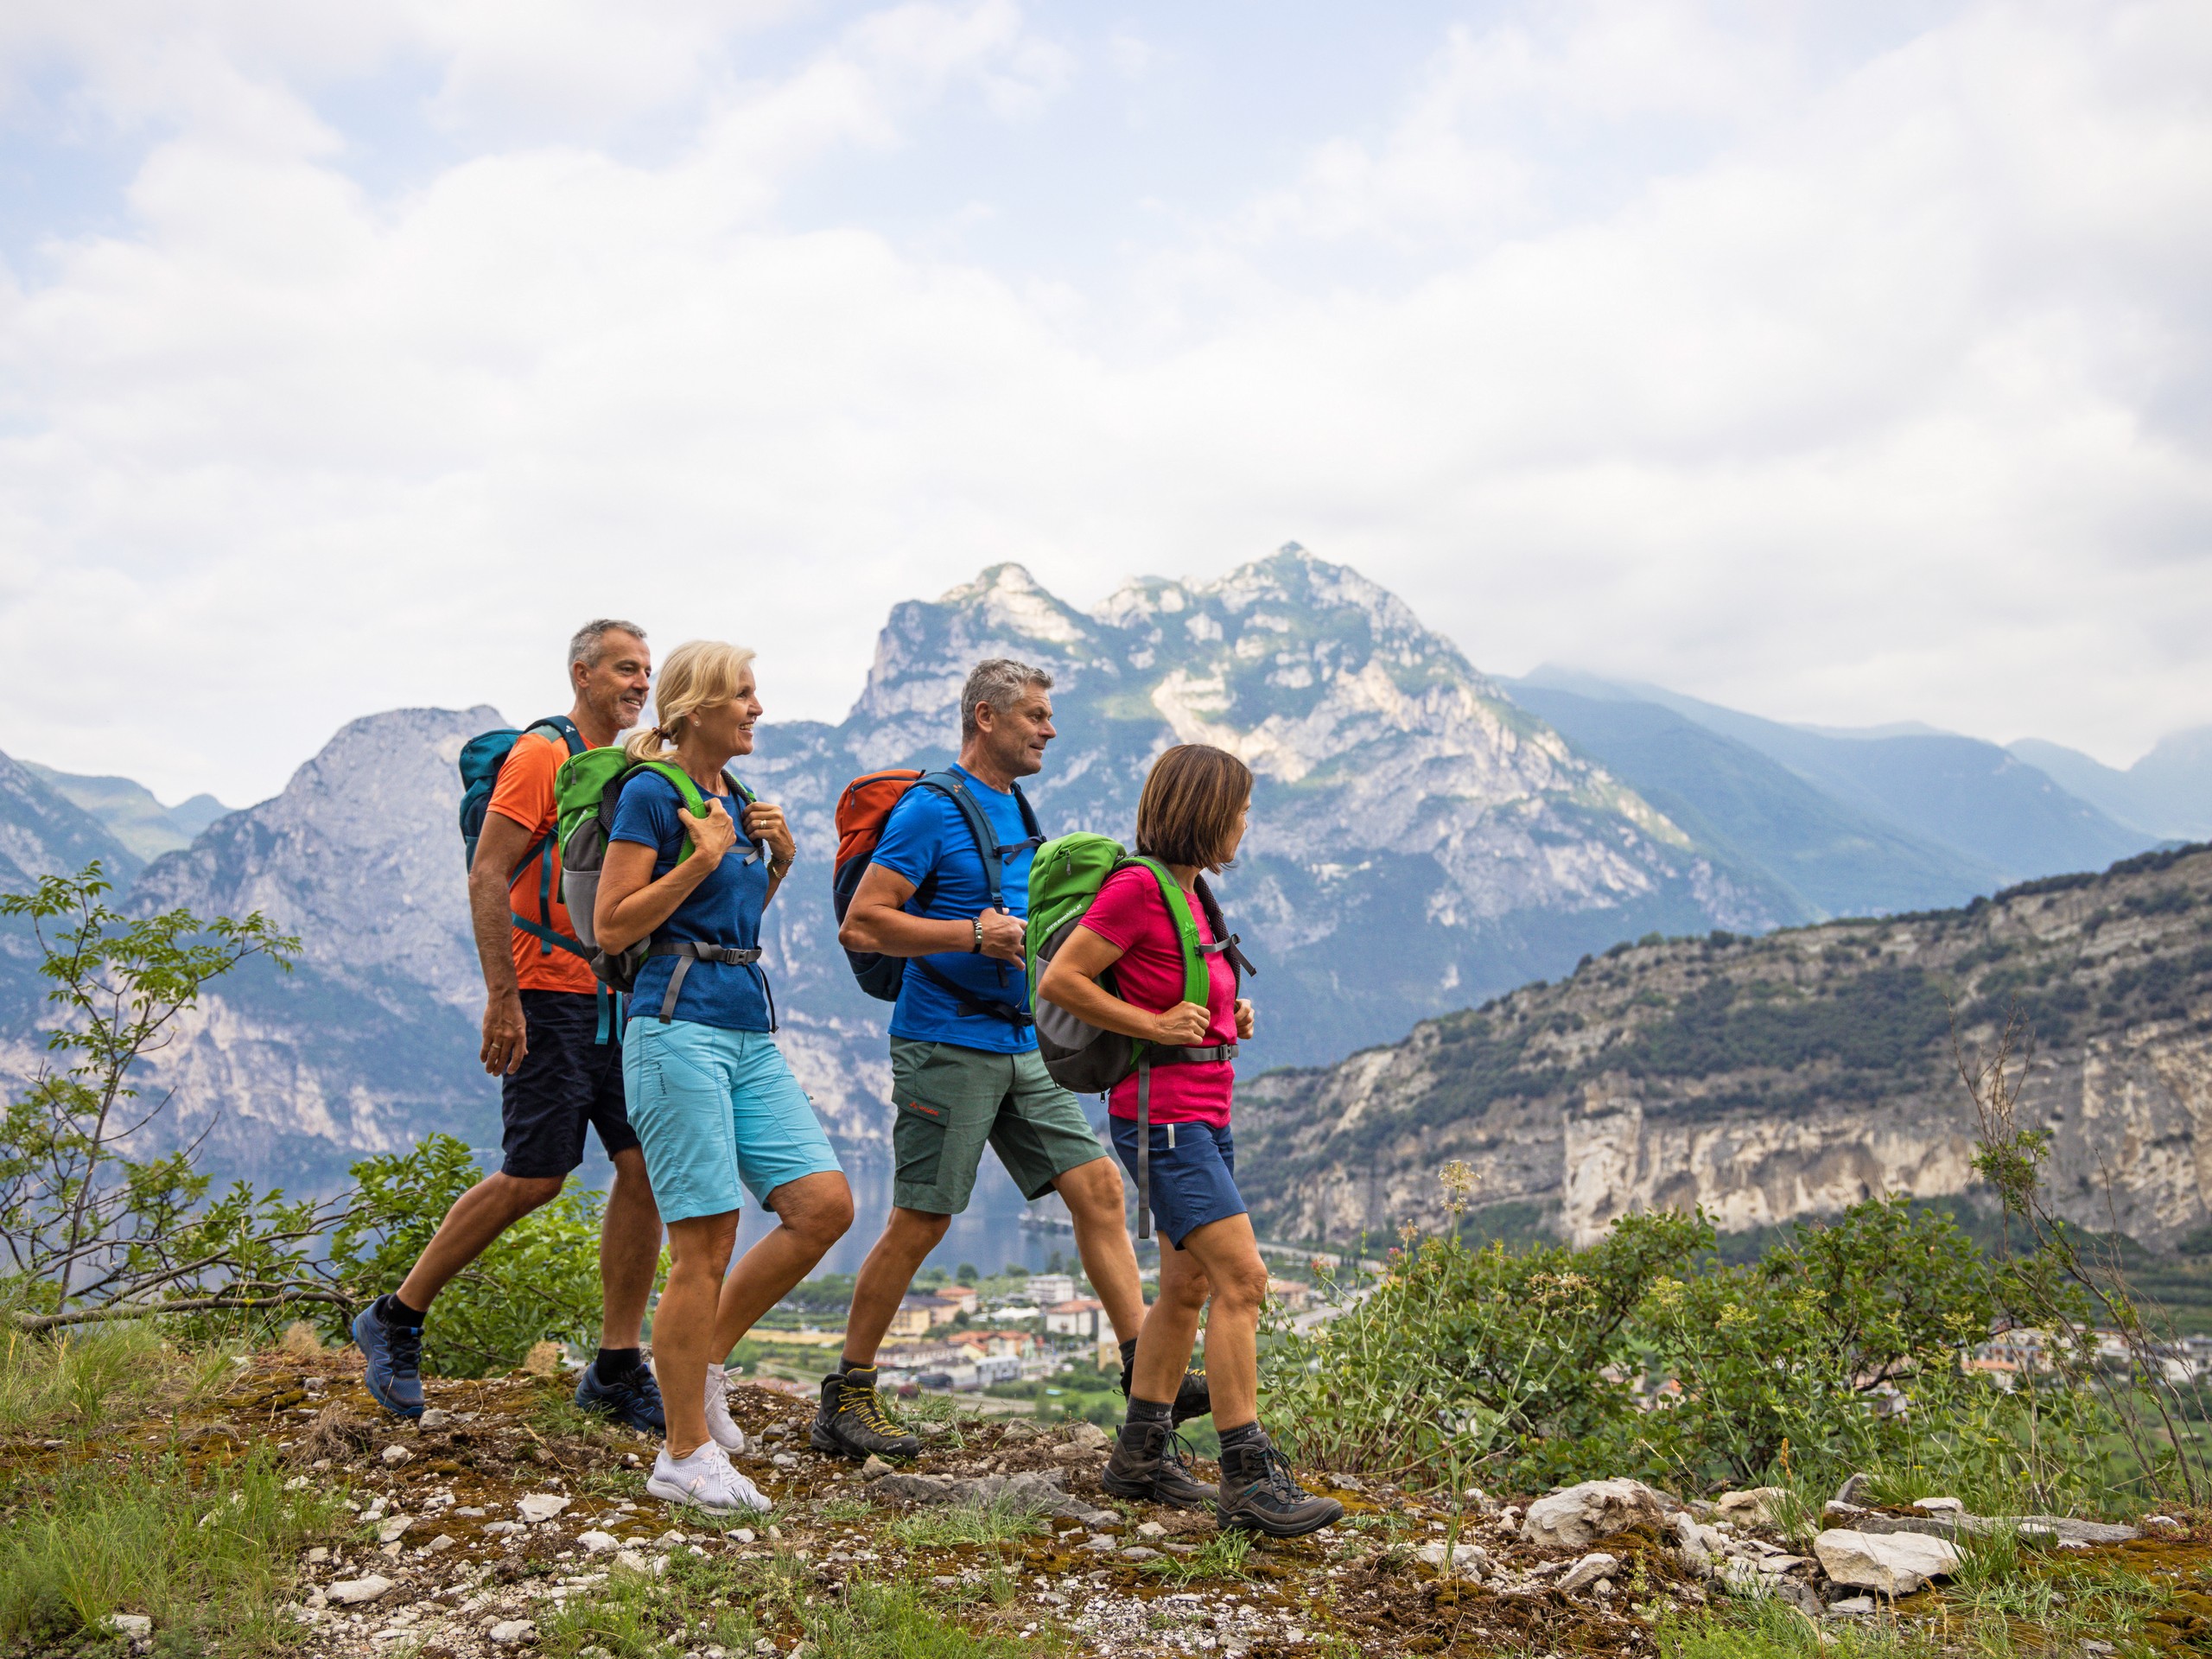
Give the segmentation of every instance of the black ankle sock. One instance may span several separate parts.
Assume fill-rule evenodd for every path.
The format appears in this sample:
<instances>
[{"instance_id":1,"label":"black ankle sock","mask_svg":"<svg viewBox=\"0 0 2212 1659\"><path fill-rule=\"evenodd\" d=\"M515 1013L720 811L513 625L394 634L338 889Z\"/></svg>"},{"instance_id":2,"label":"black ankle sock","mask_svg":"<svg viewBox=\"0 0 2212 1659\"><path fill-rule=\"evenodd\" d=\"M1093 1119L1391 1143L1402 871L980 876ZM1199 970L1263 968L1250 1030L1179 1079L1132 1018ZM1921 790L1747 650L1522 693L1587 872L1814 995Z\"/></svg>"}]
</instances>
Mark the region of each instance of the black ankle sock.
<instances>
[{"instance_id":1,"label":"black ankle sock","mask_svg":"<svg viewBox=\"0 0 2212 1659\"><path fill-rule=\"evenodd\" d=\"M1221 1432L1219 1438L1222 1450L1227 1452L1245 1446L1258 1446L1267 1445L1266 1438L1256 1421Z\"/></svg>"},{"instance_id":2,"label":"black ankle sock","mask_svg":"<svg viewBox=\"0 0 2212 1659\"><path fill-rule=\"evenodd\" d=\"M1125 1421L1130 1425L1150 1423L1170 1424L1172 1416L1170 1403L1147 1401L1134 1395L1128 1397Z\"/></svg>"},{"instance_id":3,"label":"black ankle sock","mask_svg":"<svg viewBox=\"0 0 2212 1659\"><path fill-rule=\"evenodd\" d=\"M427 1312L413 1309L403 1302L396 1292L387 1294L379 1298L376 1306L377 1316L387 1325L421 1327L426 1323Z\"/></svg>"},{"instance_id":4,"label":"black ankle sock","mask_svg":"<svg viewBox=\"0 0 2212 1659\"><path fill-rule=\"evenodd\" d=\"M1125 1370L1133 1364L1139 1340L1134 1338L1120 1342L1119 1346L1120 1357Z\"/></svg>"},{"instance_id":5,"label":"black ankle sock","mask_svg":"<svg viewBox=\"0 0 2212 1659\"><path fill-rule=\"evenodd\" d=\"M857 1370L867 1371L874 1370L874 1361L864 1363L855 1362L841 1354L837 1369L838 1374L842 1376Z\"/></svg>"},{"instance_id":6,"label":"black ankle sock","mask_svg":"<svg viewBox=\"0 0 2212 1659\"><path fill-rule=\"evenodd\" d=\"M609 1385L629 1381L645 1369L641 1349L635 1347L612 1349L601 1347L597 1350L593 1366L601 1384Z\"/></svg>"}]
</instances>

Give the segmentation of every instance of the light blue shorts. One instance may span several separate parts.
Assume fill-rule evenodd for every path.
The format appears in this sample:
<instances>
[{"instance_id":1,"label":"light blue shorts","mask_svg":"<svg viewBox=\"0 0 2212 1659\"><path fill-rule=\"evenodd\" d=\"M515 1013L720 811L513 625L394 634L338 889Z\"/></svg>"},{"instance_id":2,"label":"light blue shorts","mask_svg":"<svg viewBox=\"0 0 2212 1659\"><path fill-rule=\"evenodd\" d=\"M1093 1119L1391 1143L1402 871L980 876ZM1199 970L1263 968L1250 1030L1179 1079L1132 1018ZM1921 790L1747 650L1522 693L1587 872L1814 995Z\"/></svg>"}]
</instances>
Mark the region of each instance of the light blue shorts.
<instances>
[{"instance_id":1,"label":"light blue shorts","mask_svg":"<svg viewBox=\"0 0 2212 1659\"><path fill-rule=\"evenodd\" d=\"M623 1071L629 1120L639 1141L659 1214L664 1222L728 1213L743 1207L740 1182L763 1205L778 1186L804 1175L842 1172L842 1166L804 1094L769 1033L642 1015L629 1022L623 1037Z\"/></svg>"}]
</instances>

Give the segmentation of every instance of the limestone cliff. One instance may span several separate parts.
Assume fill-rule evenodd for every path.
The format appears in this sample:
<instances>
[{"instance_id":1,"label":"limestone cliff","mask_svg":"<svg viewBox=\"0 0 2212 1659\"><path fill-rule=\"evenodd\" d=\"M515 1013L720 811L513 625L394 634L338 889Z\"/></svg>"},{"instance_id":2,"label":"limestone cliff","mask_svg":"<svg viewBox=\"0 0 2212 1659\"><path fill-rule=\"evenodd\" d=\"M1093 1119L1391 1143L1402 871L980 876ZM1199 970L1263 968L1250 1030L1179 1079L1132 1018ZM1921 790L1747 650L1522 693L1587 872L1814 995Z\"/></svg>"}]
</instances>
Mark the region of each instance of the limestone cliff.
<instances>
[{"instance_id":1,"label":"limestone cliff","mask_svg":"<svg viewBox=\"0 0 2212 1659\"><path fill-rule=\"evenodd\" d=\"M2168 1246L2212 1217L2212 850L2199 847L2126 861L2104 874L2035 881L1959 910L1783 931L1756 940L1726 934L1617 947L1556 984L1538 984L1418 1027L1403 1043L1357 1053L1336 1066L1261 1075L1239 1092L1240 1179L1265 1229L1278 1237L1338 1241L1445 1220L1440 1166L1461 1160L1472 1172L1471 1204L1586 1241L1626 1211L1702 1205L1729 1230L1834 1210L1876 1192L1957 1195L1973 1183L1974 1110L1950 1060L1953 1019L1969 1049L1988 1045L2015 1007L2036 1037L2023 1114L2053 1134L2049 1174L2062 1211L2078 1223Z\"/></svg>"}]
</instances>

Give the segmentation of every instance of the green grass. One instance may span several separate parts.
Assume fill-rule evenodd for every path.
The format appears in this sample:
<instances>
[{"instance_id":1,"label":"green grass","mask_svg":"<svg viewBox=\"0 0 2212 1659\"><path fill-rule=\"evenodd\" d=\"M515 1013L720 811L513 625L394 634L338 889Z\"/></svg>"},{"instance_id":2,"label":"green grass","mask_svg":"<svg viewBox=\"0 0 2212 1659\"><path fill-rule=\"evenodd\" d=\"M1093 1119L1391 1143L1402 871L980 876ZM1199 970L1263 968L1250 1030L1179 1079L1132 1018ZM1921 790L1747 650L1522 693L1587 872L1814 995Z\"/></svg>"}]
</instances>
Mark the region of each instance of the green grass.
<instances>
[{"instance_id":1,"label":"green grass","mask_svg":"<svg viewBox=\"0 0 2212 1659\"><path fill-rule=\"evenodd\" d=\"M120 1611L150 1615L159 1637L181 1650L251 1654L281 1647L296 1630L276 1609L289 1589L296 1553L311 1539L335 1535L346 1522L340 1492L325 1483L293 1493L283 1490L287 1471L258 1449L232 1465L192 1470L176 1454L17 1476L0 1495L0 1642L16 1647L55 1645L82 1631L99 1633L108 1613Z\"/></svg>"},{"instance_id":2,"label":"green grass","mask_svg":"<svg viewBox=\"0 0 2212 1659\"><path fill-rule=\"evenodd\" d=\"M940 1618L912 1589L855 1584L842 1599L813 1600L806 1565L788 1554L755 1562L704 1560L678 1554L663 1576L616 1570L593 1594L539 1616L542 1650L547 1659L569 1659L587 1646L603 1648L616 1659L661 1659L671 1653L717 1646L746 1654L765 1636L785 1652L798 1636L816 1645L821 1659L1014 1659L1039 1651L1041 1637L1009 1639L973 1634ZM1001 1569L1007 1594L991 1593L995 1601L1011 1599L1012 1579Z\"/></svg>"},{"instance_id":3,"label":"green grass","mask_svg":"<svg viewBox=\"0 0 2212 1659\"><path fill-rule=\"evenodd\" d=\"M824 1501L817 1507L817 1517L823 1522L831 1524L843 1524L865 1519L875 1513L874 1506L865 1499L853 1497L836 1497Z\"/></svg>"},{"instance_id":4,"label":"green grass","mask_svg":"<svg viewBox=\"0 0 2212 1659\"><path fill-rule=\"evenodd\" d=\"M0 1347L0 1430L89 1433L118 1415L143 1407L166 1378L178 1376L188 1396L227 1382L234 1369L227 1351L207 1351L187 1361L149 1324L133 1321L48 1336L10 1332Z\"/></svg>"},{"instance_id":5,"label":"green grass","mask_svg":"<svg viewBox=\"0 0 2212 1659\"><path fill-rule=\"evenodd\" d=\"M958 1503L929 1507L891 1522L887 1530L906 1546L919 1548L1003 1543L1049 1530L1034 1510L1001 1499L988 1505Z\"/></svg>"},{"instance_id":6,"label":"green grass","mask_svg":"<svg viewBox=\"0 0 2212 1659\"><path fill-rule=\"evenodd\" d=\"M1654 1631L1662 1659L1938 1659L1942 1649L1886 1619L1875 1618L1819 1626L1791 1608L1773 1599L1763 1599L1693 1616L1672 1615L1662 1619Z\"/></svg>"},{"instance_id":7,"label":"green grass","mask_svg":"<svg viewBox=\"0 0 2212 1659\"><path fill-rule=\"evenodd\" d=\"M1142 1571L1182 1586L1201 1580L1243 1579L1248 1576L1245 1565L1254 1541L1251 1534L1240 1530L1218 1532L1191 1555L1164 1554L1142 1564Z\"/></svg>"}]
</instances>

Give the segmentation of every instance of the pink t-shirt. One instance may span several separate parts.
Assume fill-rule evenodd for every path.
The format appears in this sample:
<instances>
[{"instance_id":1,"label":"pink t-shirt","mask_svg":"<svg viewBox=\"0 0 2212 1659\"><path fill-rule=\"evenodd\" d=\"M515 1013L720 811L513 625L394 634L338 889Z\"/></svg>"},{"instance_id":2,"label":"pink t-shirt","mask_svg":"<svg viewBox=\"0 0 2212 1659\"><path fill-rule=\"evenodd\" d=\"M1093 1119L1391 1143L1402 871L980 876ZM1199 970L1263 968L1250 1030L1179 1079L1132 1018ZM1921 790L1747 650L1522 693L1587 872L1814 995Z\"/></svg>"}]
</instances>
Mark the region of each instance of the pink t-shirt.
<instances>
[{"instance_id":1,"label":"pink t-shirt","mask_svg":"<svg viewBox=\"0 0 2212 1659\"><path fill-rule=\"evenodd\" d=\"M1147 1012L1163 1012L1184 1000L1185 968L1176 930L1154 876L1147 869L1124 869L1107 879L1081 925L1124 952L1110 971L1120 998ZM1152 1071L1147 1115L1154 1123L1198 1121L1220 1128L1230 1122L1234 1078L1233 1061L1160 1066ZM1210 1028L1205 1046L1235 1042L1236 976L1224 953L1208 956ZM1109 1109L1113 1116L1135 1120L1138 1080L1134 1074L1112 1090ZM1201 943L1214 943L1205 912L1193 896L1191 909Z\"/></svg>"}]
</instances>

